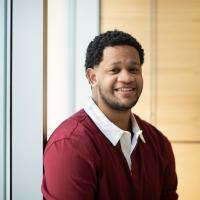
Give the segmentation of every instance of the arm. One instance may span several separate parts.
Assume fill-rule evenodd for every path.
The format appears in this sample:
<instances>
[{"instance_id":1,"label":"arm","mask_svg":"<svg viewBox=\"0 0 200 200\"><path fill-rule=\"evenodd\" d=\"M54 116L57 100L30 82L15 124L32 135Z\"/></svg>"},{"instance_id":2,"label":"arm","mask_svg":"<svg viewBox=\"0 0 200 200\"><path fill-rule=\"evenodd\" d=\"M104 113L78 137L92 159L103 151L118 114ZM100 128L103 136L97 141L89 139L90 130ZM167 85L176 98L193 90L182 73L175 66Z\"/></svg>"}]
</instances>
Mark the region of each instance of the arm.
<instances>
[{"instance_id":1,"label":"arm","mask_svg":"<svg viewBox=\"0 0 200 200\"><path fill-rule=\"evenodd\" d=\"M44 175L43 179L42 190L44 197L48 200L53 200L57 199L62 200L70 199L77 200L92 200L94 199L97 183L95 162L92 158L92 151L88 149L88 147L83 143L81 139L75 141L71 139L63 139L53 143L45 152L44 159Z\"/></svg>"},{"instance_id":2,"label":"arm","mask_svg":"<svg viewBox=\"0 0 200 200\"><path fill-rule=\"evenodd\" d=\"M161 200L176 200L178 199L178 195L176 191L177 189L177 178L175 166L175 160L172 148L170 142L169 144L166 148L167 155L168 161L164 174L163 187L161 196Z\"/></svg>"}]
</instances>

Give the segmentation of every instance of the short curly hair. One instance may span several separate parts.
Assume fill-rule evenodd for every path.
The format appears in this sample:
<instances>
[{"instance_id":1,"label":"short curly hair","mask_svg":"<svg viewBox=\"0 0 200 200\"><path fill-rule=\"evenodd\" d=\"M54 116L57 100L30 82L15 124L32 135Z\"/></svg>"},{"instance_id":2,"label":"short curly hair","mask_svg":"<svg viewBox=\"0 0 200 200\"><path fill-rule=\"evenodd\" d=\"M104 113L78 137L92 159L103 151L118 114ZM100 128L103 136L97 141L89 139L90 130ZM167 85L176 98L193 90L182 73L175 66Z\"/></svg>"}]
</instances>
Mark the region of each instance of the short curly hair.
<instances>
[{"instance_id":1,"label":"short curly hair","mask_svg":"<svg viewBox=\"0 0 200 200\"><path fill-rule=\"evenodd\" d=\"M128 45L133 47L136 48L139 54L139 55L141 66L144 62L144 51L141 45L134 37L129 34L118 30L113 30L115 31L108 31L97 36L89 43L86 53L85 66L86 71L89 68L94 68L94 66L99 64L102 61L103 51L106 47L120 45Z\"/></svg>"}]
</instances>

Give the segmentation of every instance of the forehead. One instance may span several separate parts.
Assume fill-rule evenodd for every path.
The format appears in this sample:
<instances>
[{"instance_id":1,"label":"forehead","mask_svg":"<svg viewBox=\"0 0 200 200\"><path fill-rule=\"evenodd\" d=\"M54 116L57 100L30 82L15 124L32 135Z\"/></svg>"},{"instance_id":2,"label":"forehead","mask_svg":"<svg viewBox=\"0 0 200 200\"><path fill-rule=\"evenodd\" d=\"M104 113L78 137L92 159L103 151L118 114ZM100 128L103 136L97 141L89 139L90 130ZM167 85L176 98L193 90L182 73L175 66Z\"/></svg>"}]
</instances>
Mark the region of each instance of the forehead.
<instances>
[{"instance_id":1,"label":"forehead","mask_svg":"<svg viewBox=\"0 0 200 200\"><path fill-rule=\"evenodd\" d=\"M136 63L140 65L140 61L139 54L136 48L133 47L128 45L119 45L115 46L110 46L105 48L103 52L103 56L100 65L106 66L110 66L116 63L121 64L129 64Z\"/></svg>"},{"instance_id":2,"label":"forehead","mask_svg":"<svg viewBox=\"0 0 200 200\"><path fill-rule=\"evenodd\" d=\"M136 48L132 47L133 46L123 45L118 45L116 46L111 47L111 46L105 48L103 52L103 60L115 60L126 59L130 59L139 60L139 54Z\"/></svg>"}]
</instances>

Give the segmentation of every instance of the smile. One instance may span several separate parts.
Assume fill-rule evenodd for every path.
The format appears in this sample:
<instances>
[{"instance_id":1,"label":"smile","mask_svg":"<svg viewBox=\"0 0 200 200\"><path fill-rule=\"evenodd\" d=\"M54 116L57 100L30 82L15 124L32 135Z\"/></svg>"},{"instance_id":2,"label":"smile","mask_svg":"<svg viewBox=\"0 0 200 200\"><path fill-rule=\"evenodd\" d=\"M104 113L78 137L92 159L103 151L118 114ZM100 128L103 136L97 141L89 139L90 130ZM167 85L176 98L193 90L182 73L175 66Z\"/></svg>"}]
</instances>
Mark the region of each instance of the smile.
<instances>
[{"instance_id":1,"label":"smile","mask_svg":"<svg viewBox=\"0 0 200 200\"><path fill-rule=\"evenodd\" d=\"M117 88L115 89L116 91L127 92L135 91L137 89L135 88L126 88L122 87L124 88Z\"/></svg>"}]
</instances>

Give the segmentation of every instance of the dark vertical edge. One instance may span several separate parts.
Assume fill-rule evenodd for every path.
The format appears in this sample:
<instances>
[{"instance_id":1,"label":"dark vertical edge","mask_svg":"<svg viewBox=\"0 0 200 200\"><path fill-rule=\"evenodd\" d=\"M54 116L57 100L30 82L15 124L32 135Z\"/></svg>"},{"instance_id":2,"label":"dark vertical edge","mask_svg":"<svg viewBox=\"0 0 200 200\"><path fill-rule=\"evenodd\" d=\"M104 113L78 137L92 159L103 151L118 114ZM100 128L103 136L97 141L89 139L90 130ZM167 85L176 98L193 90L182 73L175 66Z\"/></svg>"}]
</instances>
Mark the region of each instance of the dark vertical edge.
<instances>
[{"instance_id":1,"label":"dark vertical edge","mask_svg":"<svg viewBox=\"0 0 200 200\"><path fill-rule=\"evenodd\" d=\"M12 60L13 54L13 0L10 0L10 200L12 200L12 163L13 165L12 160L12 87L13 81L12 83L13 72L12 74L13 70L13 64Z\"/></svg>"},{"instance_id":2,"label":"dark vertical edge","mask_svg":"<svg viewBox=\"0 0 200 200\"><path fill-rule=\"evenodd\" d=\"M47 143L47 71L47 67L48 61L47 63L48 50L47 52L48 46L48 0L43 0L43 153L45 148L45 147ZM44 198L43 196L43 200L45 200ZM44 168L43 171L44 173Z\"/></svg>"},{"instance_id":3,"label":"dark vertical edge","mask_svg":"<svg viewBox=\"0 0 200 200\"><path fill-rule=\"evenodd\" d=\"M45 147L47 142L47 71L47 58L48 36L48 0L44 0L43 3L43 151Z\"/></svg>"},{"instance_id":4,"label":"dark vertical edge","mask_svg":"<svg viewBox=\"0 0 200 200\"><path fill-rule=\"evenodd\" d=\"M4 138L3 145L4 143L3 152L3 168L4 166L3 180L4 184L3 185L3 198L6 199L7 197L6 190L7 192L7 183L6 179L7 171L6 165L7 167L6 150L6 141L7 128L6 124L7 120L7 2L8 1L4 0L4 45L3 43L4 49L4 76L3 74L4 80L4 85L5 83L4 92L4 101L3 99L4 103L3 112L4 113L3 120L3 130L5 135Z\"/></svg>"}]
</instances>

